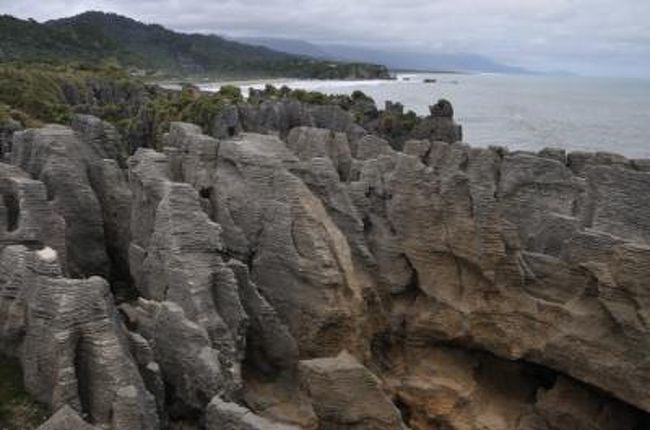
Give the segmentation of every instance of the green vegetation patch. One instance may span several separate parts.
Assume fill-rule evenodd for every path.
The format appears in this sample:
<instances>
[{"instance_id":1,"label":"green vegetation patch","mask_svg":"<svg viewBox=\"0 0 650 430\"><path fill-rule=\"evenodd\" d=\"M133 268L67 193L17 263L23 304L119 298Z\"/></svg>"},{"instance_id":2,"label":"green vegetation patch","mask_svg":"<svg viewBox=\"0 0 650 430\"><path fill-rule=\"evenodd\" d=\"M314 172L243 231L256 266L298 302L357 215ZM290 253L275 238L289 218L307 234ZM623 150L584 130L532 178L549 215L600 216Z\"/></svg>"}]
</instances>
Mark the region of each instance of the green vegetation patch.
<instances>
[{"instance_id":1,"label":"green vegetation patch","mask_svg":"<svg viewBox=\"0 0 650 430\"><path fill-rule=\"evenodd\" d=\"M35 429L46 420L49 414L47 408L31 398L24 388L21 368L17 359L7 357L0 354L0 428L14 430L28 430Z\"/></svg>"},{"instance_id":2,"label":"green vegetation patch","mask_svg":"<svg viewBox=\"0 0 650 430\"><path fill-rule=\"evenodd\" d=\"M254 77L303 77L329 79L389 77L385 66L370 64L325 61L273 51L263 47L242 44L212 35L177 33L157 25L148 25L123 16L98 12L87 12L73 17L41 23L31 20L24 20L0 14L0 61L9 61L63 64L71 62L79 62L89 64L114 64L127 68L139 76L162 77L177 77L202 76L216 79Z\"/></svg>"}]
</instances>

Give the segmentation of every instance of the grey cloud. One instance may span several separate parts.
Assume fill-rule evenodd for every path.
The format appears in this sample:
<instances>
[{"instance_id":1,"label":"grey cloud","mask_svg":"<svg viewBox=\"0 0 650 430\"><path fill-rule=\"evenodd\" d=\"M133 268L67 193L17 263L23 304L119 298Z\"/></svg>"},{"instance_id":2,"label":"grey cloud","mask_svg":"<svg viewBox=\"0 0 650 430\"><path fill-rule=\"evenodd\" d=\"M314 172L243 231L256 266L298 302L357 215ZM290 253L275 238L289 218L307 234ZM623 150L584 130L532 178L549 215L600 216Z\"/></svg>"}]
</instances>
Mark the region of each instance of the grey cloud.
<instances>
[{"instance_id":1,"label":"grey cloud","mask_svg":"<svg viewBox=\"0 0 650 430\"><path fill-rule=\"evenodd\" d=\"M650 2L645 0L413 0L406 2L399 0L247 0L243 1L227 0L69 0L65 1L47 0L0 0L0 12L43 20L75 14L90 9L110 11L127 15L146 22L156 22L179 31L213 33L232 36L256 36L287 37L316 42L339 43L396 48L421 52L474 52L507 63L541 70L564 69L580 73L650 76Z\"/></svg>"}]
</instances>

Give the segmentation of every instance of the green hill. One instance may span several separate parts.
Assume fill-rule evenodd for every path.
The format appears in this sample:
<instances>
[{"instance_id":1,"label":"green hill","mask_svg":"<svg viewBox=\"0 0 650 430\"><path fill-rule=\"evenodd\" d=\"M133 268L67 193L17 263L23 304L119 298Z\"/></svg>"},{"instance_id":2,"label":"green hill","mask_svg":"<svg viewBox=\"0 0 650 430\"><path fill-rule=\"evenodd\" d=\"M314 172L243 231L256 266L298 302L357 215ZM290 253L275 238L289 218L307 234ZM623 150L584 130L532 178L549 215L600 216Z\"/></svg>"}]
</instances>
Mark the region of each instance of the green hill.
<instances>
[{"instance_id":1,"label":"green hill","mask_svg":"<svg viewBox=\"0 0 650 430\"><path fill-rule=\"evenodd\" d=\"M358 63L332 62L278 52L262 47L243 44L212 35L178 33L155 24L145 24L123 16L98 12L87 12L76 16L42 23L31 20L22 20L6 15L0 16L0 62L46 62L63 63L67 62L111 64L160 76L175 77L199 76L228 78L271 77L292 77L334 79L374 78L389 77L386 68L378 65Z\"/></svg>"}]
</instances>

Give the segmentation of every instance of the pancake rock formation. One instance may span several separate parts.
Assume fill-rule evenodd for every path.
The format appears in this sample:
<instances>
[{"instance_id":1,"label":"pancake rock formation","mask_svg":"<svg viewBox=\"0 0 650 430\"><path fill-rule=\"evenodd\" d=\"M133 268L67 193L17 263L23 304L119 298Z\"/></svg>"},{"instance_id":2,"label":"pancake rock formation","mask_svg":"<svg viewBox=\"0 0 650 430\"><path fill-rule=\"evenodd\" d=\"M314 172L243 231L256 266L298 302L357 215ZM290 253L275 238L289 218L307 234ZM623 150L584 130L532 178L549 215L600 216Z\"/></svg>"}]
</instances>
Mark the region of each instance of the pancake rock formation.
<instances>
[{"instance_id":1,"label":"pancake rock formation","mask_svg":"<svg viewBox=\"0 0 650 430\"><path fill-rule=\"evenodd\" d=\"M372 131L372 108L362 126L343 110L285 100L224 109L210 137L193 124L172 123L160 151L140 147L128 158L120 136L111 125L91 116L77 116L70 127L51 125L38 129L16 130L2 141L4 163L0 163L0 353L20 359L26 391L54 413L41 429L291 429L616 430L649 428L650 416L650 163L609 154L569 153L552 148L536 153L474 148L464 144L450 102L439 101L400 145Z\"/></svg>"}]
</instances>

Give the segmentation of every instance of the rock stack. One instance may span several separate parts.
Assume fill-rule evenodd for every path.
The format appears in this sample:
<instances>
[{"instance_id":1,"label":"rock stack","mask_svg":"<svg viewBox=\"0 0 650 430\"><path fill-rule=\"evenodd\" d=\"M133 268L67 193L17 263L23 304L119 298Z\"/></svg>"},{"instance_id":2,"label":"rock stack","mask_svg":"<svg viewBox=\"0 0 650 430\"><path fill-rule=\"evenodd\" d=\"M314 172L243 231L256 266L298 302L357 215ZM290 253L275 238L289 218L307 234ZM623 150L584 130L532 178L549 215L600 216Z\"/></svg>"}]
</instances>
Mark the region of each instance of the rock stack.
<instances>
[{"instance_id":1,"label":"rock stack","mask_svg":"<svg viewBox=\"0 0 650 430\"><path fill-rule=\"evenodd\" d=\"M460 142L450 103L439 102L401 151L352 122L340 122L322 108L304 108L286 101L245 113L231 111L219 139L204 135L197 126L174 122L164 140L164 152L141 148L126 161L119 136L110 125L90 116L78 116L71 127L52 126L13 133L10 164L0 164L0 352L20 358L27 392L56 412L41 428L160 429L181 422L193 429L364 429L615 430L648 428L650 405L650 284L649 163L605 154L566 153L558 149L532 153L470 147ZM239 132L253 127L266 134Z\"/></svg>"}]
</instances>

